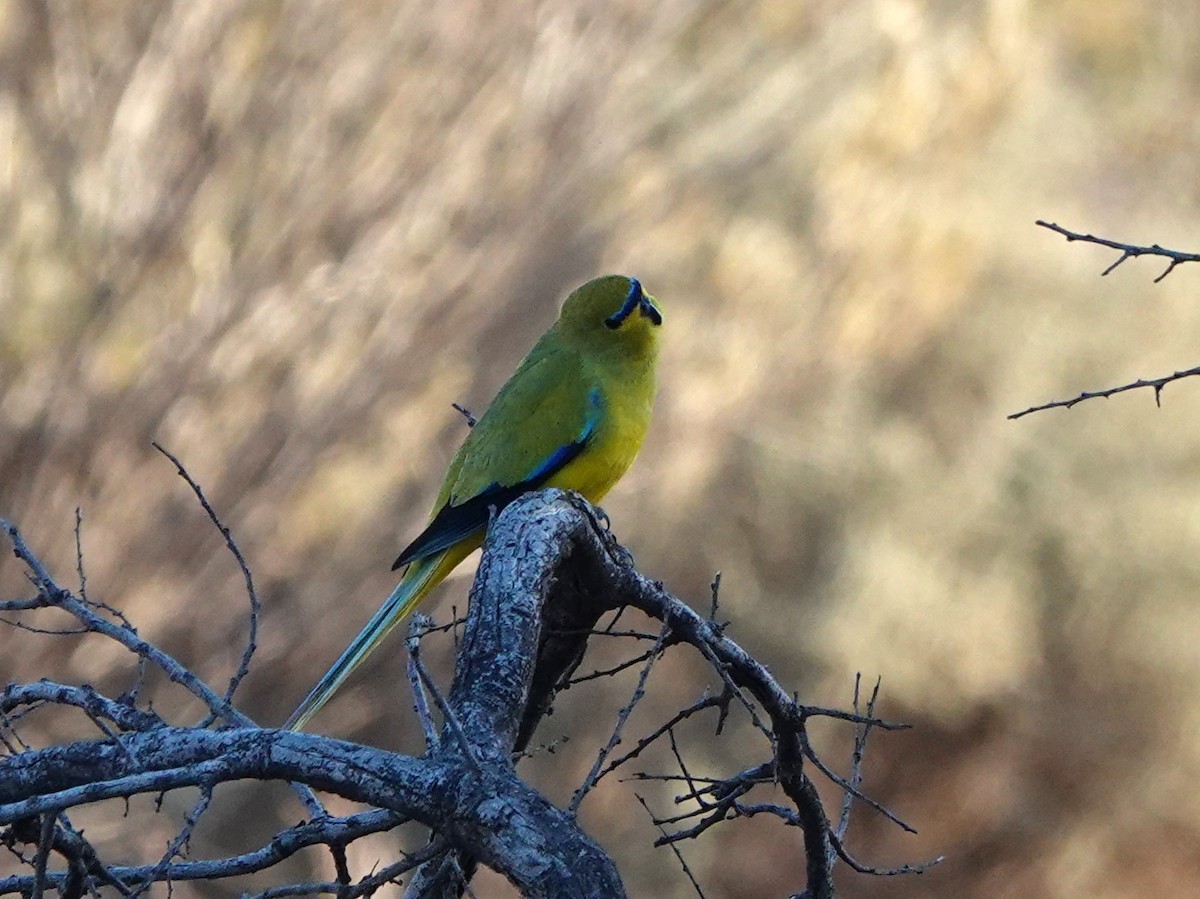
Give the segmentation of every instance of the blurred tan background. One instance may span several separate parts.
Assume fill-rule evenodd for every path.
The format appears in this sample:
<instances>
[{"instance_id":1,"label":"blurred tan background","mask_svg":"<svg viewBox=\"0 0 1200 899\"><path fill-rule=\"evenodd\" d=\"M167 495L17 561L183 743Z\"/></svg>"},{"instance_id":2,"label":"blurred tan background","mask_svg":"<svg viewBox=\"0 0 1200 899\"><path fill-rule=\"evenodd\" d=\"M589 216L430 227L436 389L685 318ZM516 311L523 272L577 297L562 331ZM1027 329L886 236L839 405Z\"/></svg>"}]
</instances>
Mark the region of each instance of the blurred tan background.
<instances>
[{"instance_id":1,"label":"blurred tan background","mask_svg":"<svg viewBox=\"0 0 1200 899\"><path fill-rule=\"evenodd\" d=\"M605 506L642 569L701 607L718 568L733 635L814 704L847 704L855 671L883 678L884 713L917 725L870 748L868 788L921 830L915 838L859 809L849 842L864 860L889 865L945 853L948 861L923 877L879 880L839 870L842 896L1091 897L1200 894L1200 427L1198 382L1169 386L1159 410L1146 391L1008 422L1004 416L1032 404L1198 364L1200 268L1183 267L1157 286L1158 263L1135 259L1101 280L1115 254L1066 241L1032 225L1038 217L1123 240L1200 250L1200 6L1183 0L924 2L626 2L494 3L16 2L0 4L0 506L67 583L74 583L73 510L81 506L89 591L123 608L149 636L218 683L232 671L246 638L241 577L192 497L149 441L174 450L204 487L252 565L265 606L258 657L239 702L262 723L279 723L392 587L391 559L419 529L464 424L450 402L481 410L575 284L606 270L636 274L663 303L667 329L657 418L642 457ZM708 896L784 896L802 885L797 834L761 820L730 823L683 850ZM671 791L613 782L585 804L585 822L619 858L634 896L694 894L632 795L636 786L667 814ZM568 692L539 736L572 742L529 763L530 777L562 799L582 777L630 687L630 680ZM418 751L397 654L385 650L318 721L318 731ZM119 691L130 682L129 657L99 641L42 638L0 628L0 679L82 678ZM303 814L283 790L226 795L193 845L197 857L233 851ZM135 827L115 805L88 818L88 833L121 858L157 859L173 826L152 816ZM652 675L643 731L701 693L704 671L681 658ZM751 735L719 739L693 735L696 769L729 772L762 756ZM452 580L426 609L442 618L465 603L466 576ZM389 837L352 852L359 874L395 850ZM329 877L328 863L317 853L292 862L290 877ZM0 555L0 595L23 594L19 567ZM185 719L198 710L159 686L156 705ZM177 889L219 897L270 879ZM34 717L22 732L35 743L58 726ZM841 732L827 728L831 762L844 763ZM479 895L507 895L504 884L482 877Z\"/></svg>"}]
</instances>

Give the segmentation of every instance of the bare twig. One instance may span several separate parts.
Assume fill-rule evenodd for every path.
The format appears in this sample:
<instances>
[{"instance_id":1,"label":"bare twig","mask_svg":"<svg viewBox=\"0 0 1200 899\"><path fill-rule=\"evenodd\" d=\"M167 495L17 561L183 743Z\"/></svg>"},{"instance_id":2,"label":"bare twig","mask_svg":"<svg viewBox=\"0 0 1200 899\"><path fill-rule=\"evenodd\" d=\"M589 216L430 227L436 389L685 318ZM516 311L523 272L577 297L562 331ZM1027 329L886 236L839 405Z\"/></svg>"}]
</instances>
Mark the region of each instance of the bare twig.
<instances>
[{"instance_id":1,"label":"bare twig","mask_svg":"<svg viewBox=\"0 0 1200 899\"><path fill-rule=\"evenodd\" d=\"M87 593L87 584L82 543L82 528L83 520L81 508L75 507L75 527L74 532L76 556L76 569L79 580L79 597L84 603L109 614L119 623L132 631L136 630L128 617L119 609L99 600L92 600Z\"/></svg>"},{"instance_id":2,"label":"bare twig","mask_svg":"<svg viewBox=\"0 0 1200 899\"><path fill-rule=\"evenodd\" d=\"M637 665L653 659L656 651L652 649L605 669L598 669L581 676L571 678L563 683L562 689L598 679L608 678Z\"/></svg>"},{"instance_id":3,"label":"bare twig","mask_svg":"<svg viewBox=\"0 0 1200 899\"><path fill-rule=\"evenodd\" d=\"M606 745L600 750L594 763L584 781L574 794L568 808L572 815L576 814L582 801L589 791L597 784L604 773L604 763L608 756L620 741L624 727L633 710L645 694L645 686L651 671L671 631L669 619L665 619L662 624L659 637L651 651L649 652L630 700L619 712L616 723Z\"/></svg>"},{"instance_id":4,"label":"bare twig","mask_svg":"<svg viewBox=\"0 0 1200 899\"><path fill-rule=\"evenodd\" d=\"M876 729L891 731L901 731L911 729L912 725L907 723L891 721L873 716L831 708L801 704L796 697L795 702L796 713L804 721L816 717L824 717L861 725L865 724Z\"/></svg>"},{"instance_id":5,"label":"bare twig","mask_svg":"<svg viewBox=\"0 0 1200 899\"><path fill-rule=\"evenodd\" d=\"M588 629L580 629L566 630L562 629L550 631L554 636L588 636L620 638L654 642L658 637L658 633L631 629L627 630L616 630L592 628Z\"/></svg>"},{"instance_id":6,"label":"bare twig","mask_svg":"<svg viewBox=\"0 0 1200 899\"><path fill-rule=\"evenodd\" d=\"M164 878L175 859L181 852L190 839L199 820L211 803L213 792L213 784L201 784L201 796L185 818L184 823L153 870L143 883L132 895L135 899L145 893L156 882Z\"/></svg>"},{"instance_id":7,"label":"bare twig","mask_svg":"<svg viewBox=\"0 0 1200 899\"><path fill-rule=\"evenodd\" d=\"M869 719L856 727L848 782L852 789L844 792L841 811L838 823L834 830L834 836L840 840L844 839L848 829L851 812L855 795L853 791L859 791L863 777L863 763L866 745L872 725ZM877 678L866 708L866 715L868 719L873 717L881 686L881 678ZM861 673L856 673L854 682L853 707L856 713L860 710ZM832 869L836 856L836 847L831 840L829 864Z\"/></svg>"},{"instance_id":8,"label":"bare twig","mask_svg":"<svg viewBox=\"0 0 1200 899\"><path fill-rule=\"evenodd\" d=\"M1085 391L1070 399L1053 401L1031 407L1007 416L1008 420L1015 420L1032 413L1055 408L1069 409L1086 400L1097 398L1107 398L1126 391L1148 387L1153 389L1156 405L1161 408L1161 393L1167 384L1184 378L1200 375L1200 366L1191 369L1180 371L1154 379L1141 379L1116 387L1095 391Z\"/></svg>"},{"instance_id":9,"label":"bare twig","mask_svg":"<svg viewBox=\"0 0 1200 899\"><path fill-rule=\"evenodd\" d=\"M76 566L79 579L79 594L82 600L87 601L86 576L83 557L82 542L82 510L76 506L75 513L75 532Z\"/></svg>"},{"instance_id":10,"label":"bare twig","mask_svg":"<svg viewBox=\"0 0 1200 899\"><path fill-rule=\"evenodd\" d=\"M1118 250L1122 253L1101 275L1107 275L1130 258L1146 255L1162 257L1169 260L1168 267L1153 281L1160 282L1179 265L1188 262L1200 261L1200 254L1172 250L1156 244L1146 246L1129 244L1071 231L1054 223L1038 220L1036 224L1064 236L1069 242L1082 241ZM1172 382L1200 374L1200 366L1151 379L1140 379L1115 387L1093 391L1084 391L1074 397L1064 400L1057 400L1033 406L1007 416L1011 421L1033 413L1055 408L1069 409L1086 400L1097 398L1107 398L1122 392L1149 387L1153 390L1156 406L1161 408L1161 394L1166 385Z\"/></svg>"},{"instance_id":11,"label":"bare twig","mask_svg":"<svg viewBox=\"0 0 1200 899\"><path fill-rule=\"evenodd\" d=\"M0 527L8 536L15 554L27 567L30 578L48 604L68 612L88 630L113 640L144 660L151 660L172 680L204 702L211 714L243 726L253 726L253 722L184 665L159 647L140 637L135 629L125 624L114 624L95 612L92 607L95 603L85 603L57 584L39 558L30 551L17 527L0 517ZM313 817L325 817L325 810L310 789L297 787L299 797Z\"/></svg>"},{"instance_id":12,"label":"bare twig","mask_svg":"<svg viewBox=\"0 0 1200 899\"><path fill-rule=\"evenodd\" d=\"M699 797L700 795L696 788L696 783L679 749L673 726L668 731L669 746L680 772L689 788L691 796L696 797L698 806L702 809L709 805ZM677 804L682 800L676 799Z\"/></svg>"},{"instance_id":13,"label":"bare twig","mask_svg":"<svg viewBox=\"0 0 1200 899\"><path fill-rule=\"evenodd\" d=\"M191 488L209 519L222 535L226 546L235 559L242 574L249 602L249 618L247 644L236 670L230 680L224 695L225 702L230 703L236 690L248 671L257 643L257 634L261 608L250 569L230 531L223 523L207 499L202 489L191 476L178 458L157 442L153 442L152 446L174 464L177 472Z\"/></svg>"},{"instance_id":14,"label":"bare twig","mask_svg":"<svg viewBox=\"0 0 1200 899\"><path fill-rule=\"evenodd\" d=\"M706 659L723 681L729 697L736 698L747 711L753 725L771 741L774 742L774 731L760 716L752 701L748 698L743 690L735 681L729 671L728 663L718 657L713 648L706 640L692 644ZM710 621L709 626L720 632Z\"/></svg>"},{"instance_id":15,"label":"bare twig","mask_svg":"<svg viewBox=\"0 0 1200 899\"><path fill-rule=\"evenodd\" d=\"M86 635L91 632L86 627L74 628L47 628L30 625L23 622L9 619L0 618L0 623L29 633L54 636L81 636Z\"/></svg>"},{"instance_id":16,"label":"bare twig","mask_svg":"<svg viewBox=\"0 0 1200 899\"><path fill-rule=\"evenodd\" d=\"M891 876L909 874L920 874L926 872L943 861L945 857L939 856L922 863L908 864L892 867L875 867L869 866L859 861L846 850L840 838L835 835L831 835L831 841L839 857L858 873L870 874L878 876Z\"/></svg>"},{"instance_id":17,"label":"bare twig","mask_svg":"<svg viewBox=\"0 0 1200 899\"><path fill-rule=\"evenodd\" d=\"M367 835L392 830L406 820L392 812L378 809L344 818L328 818L320 822L307 823L279 832L262 848L235 857L174 863L168 872L158 871L157 865L133 866L115 866L105 869L114 883L104 882L108 885L135 885L153 883L152 877L157 876L160 881L169 878L175 881L214 880L249 874L268 869L305 848L339 842L348 843ZM33 882L31 877L0 878L0 895L28 890ZM60 888L66 874L48 874L48 884ZM412 866L419 864L428 857L424 850L407 857ZM94 874L101 868L89 865L88 872ZM125 895L131 894L126 886Z\"/></svg>"},{"instance_id":18,"label":"bare twig","mask_svg":"<svg viewBox=\"0 0 1200 899\"><path fill-rule=\"evenodd\" d=\"M41 899L44 893L47 864L55 830L55 818L53 814L46 813L42 817L41 830L34 862L34 882L31 894L31 899Z\"/></svg>"},{"instance_id":19,"label":"bare twig","mask_svg":"<svg viewBox=\"0 0 1200 899\"><path fill-rule=\"evenodd\" d=\"M759 784L775 782L775 762L764 762L724 778L709 778L690 775L683 778L692 788L692 792L676 796L676 803L694 799L701 799L710 794L719 798L746 787L752 787ZM702 782L704 786L694 786Z\"/></svg>"},{"instance_id":20,"label":"bare twig","mask_svg":"<svg viewBox=\"0 0 1200 899\"><path fill-rule=\"evenodd\" d=\"M0 600L0 612L9 612L28 611L50 607L53 605L42 596L20 599Z\"/></svg>"},{"instance_id":21,"label":"bare twig","mask_svg":"<svg viewBox=\"0 0 1200 899\"><path fill-rule=\"evenodd\" d=\"M672 842L666 843L672 851L696 893L700 899L705 899L705 895L698 881L690 869L677 846ZM635 796L654 824L659 829L663 839L667 838L667 833L650 809L644 797L635 792Z\"/></svg>"},{"instance_id":22,"label":"bare twig","mask_svg":"<svg viewBox=\"0 0 1200 899\"><path fill-rule=\"evenodd\" d=\"M15 555L29 568L31 578L49 605L62 609L76 618L86 629L112 639L136 655L150 659L163 670L172 681L182 686L206 704L212 712L237 723L246 724L249 720L225 701L188 669L167 653L137 635L136 631L122 625L118 626L95 614L89 605L83 603L68 591L58 586L39 559L30 551L18 529L4 519L0 519L0 528L6 532L13 546Z\"/></svg>"},{"instance_id":23,"label":"bare twig","mask_svg":"<svg viewBox=\"0 0 1200 899\"><path fill-rule=\"evenodd\" d=\"M868 737L872 724L868 721L860 724L856 730L851 762L849 783L855 790L860 787L863 775L862 765ZM838 825L835 832L839 837L843 837L847 830L854 797L853 793L847 791L843 797L842 809ZM873 717L874 709L880 692L881 678L877 678L866 708L868 718ZM854 685L853 706L856 713L859 709L860 699L861 673L856 673Z\"/></svg>"},{"instance_id":24,"label":"bare twig","mask_svg":"<svg viewBox=\"0 0 1200 899\"><path fill-rule=\"evenodd\" d=\"M1095 244L1120 251L1120 257L1101 273L1105 277L1128 259L1145 255L1162 257L1169 260L1168 266L1153 282L1158 283L1173 271L1175 267L1183 263L1200 261L1200 254L1172 250L1155 244L1148 246L1123 243L1092 235L1073 232L1054 223L1038 220L1034 223L1064 236L1068 242L1081 241Z\"/></svg>"},{"instance_id":25,"label":"bare twig","mask_svg":"<svg viewBox=\"0 0 1200 899\"><path fill-rule=\"evenodd\" d=\"M428 630L430 621L428 617L420 613L415 613L410 623L407 641L408 658L406 666L406 670L414 703L413 707L422 726L427 750L432 751L438 746L439 738L430 711L424 685L418 668L419 646L421 638Z\"/></svg>"},{"instance_id":26,"label":"bare twig","mask_svg":"<svg viewBox=\"0 0 1200 899\"><path fill-rule=\"evenodd\" d=\"M806 734L802 732L801 737L804 756L810 760L825 776L836 784L844 791L863 802L880 814L909 833L916 834L917 830L910 825L878 801L863 793L855 786L828 767L815 751L809 742Z\"/></svg>"},{"instance_id":27,"label":"bare twig","mask_svg":"<svg viewBox=\"0 0 1200 899\"><path fill-rule=\"evenodd\" d=\"M609 763L607 767L601 772L602 776L620 767L638 756L664 734L677 724L709 708L722 706L722 697L707 696L672 716L668 721L638 741L632 750Z\"/></svg>"},{"instance_id":28,"label":"bare twig","mask_svg":"<svg viewBox=\"0 0 1200 899\"><path fill-rule=\"evenodd\" d=\"M656 846L666 845L695 838L717 824L727 819L737 797L750 789L746 787L733 796L726 797L709 806L704 806L690 812L661 820L656 823L673 825L703 815L700 821L688 829L665 834L654 841Z\"/></svg>"},{"instance_id":29,"label":"bare twig","mask_svg":"<svg viewBox=\"0 0 1200 899\"><path fill-rule=\"evenodd\" d=\"M419 681L429 692L443 718L444 724L454 736L464 756L477 773L483 774L482 766L467 735L457 715L439 689L417 655L410 655L409 661L415 670Z\"/></svg>"},{"instance_id":30,"label":"bare twig","mask_svg":"<svg viewBox=\"0 0 1200 899\"><path fill-rule=\"evenodd\" d=\"M733 812L739 817L754 817L761 814L768 814L779 818L789 825L798 827L802 824L795 810L781 805L769 803L761 803L750 805L738 802L733 805Z\"/></svg>"}]
</instances>

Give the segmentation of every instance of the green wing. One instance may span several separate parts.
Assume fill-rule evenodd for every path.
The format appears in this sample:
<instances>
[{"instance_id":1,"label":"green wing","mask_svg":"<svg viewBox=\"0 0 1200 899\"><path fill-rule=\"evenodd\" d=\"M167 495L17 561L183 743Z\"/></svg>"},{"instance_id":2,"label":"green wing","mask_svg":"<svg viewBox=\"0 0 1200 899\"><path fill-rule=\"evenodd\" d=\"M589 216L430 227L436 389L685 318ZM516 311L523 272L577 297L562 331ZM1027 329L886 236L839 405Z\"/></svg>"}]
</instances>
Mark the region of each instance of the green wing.
<instances>
[{"instance_id":1,"label":"green wing","mask_svg":"<svg viewBox=\"0 0 1200 899\"><path fill-rule=\"evenodd\" d=\"M424 532L400 554L393 569L442 551L486 527L492 508L499 510L525 492L536 489L586 450L598 427L604 410L600 390L587 378L576 352L565 348L549 351L540 342L508 381L473 428L453 460L438 499L437 512Z\"/></svg>"}]
</instances>

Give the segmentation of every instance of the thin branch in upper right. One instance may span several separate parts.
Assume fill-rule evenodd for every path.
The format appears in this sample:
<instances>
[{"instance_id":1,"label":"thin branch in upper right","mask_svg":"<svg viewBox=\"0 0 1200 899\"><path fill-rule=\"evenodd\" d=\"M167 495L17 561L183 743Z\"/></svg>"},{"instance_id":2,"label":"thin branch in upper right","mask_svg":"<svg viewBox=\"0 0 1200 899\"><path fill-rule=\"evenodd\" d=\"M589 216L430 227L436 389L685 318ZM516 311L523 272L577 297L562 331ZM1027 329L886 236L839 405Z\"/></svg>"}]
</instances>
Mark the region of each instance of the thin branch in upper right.
<instances>
[{"instance_id":1,"label":"thin branch in upper right","mask_svg":"<svg viewBox=\"0 0 1200 899\"><path fill-rule=\"evenodd\" d=\"M1121 255L1100 274L1107 275L1130 258L1146 255L1162 257L1169 260L1168 266L1153 282L1159 283L1180 264L1200 261L1200 254L1167 249L1157 244L1147 246L1123 243L1092 235L1073 232L1054 223L1037 219L1036 224L1064 236L1068 242L1080 241L1099 245L1120 251ZM1032 406L1006 416L1011 421L1030 414L1055 408L1069 409L1086 400L1097 398L1107 398L1119 393L1142 388L1152 388L1156 404L1160 408L1162 391L1167 384L1186 378L1200 375L1200 365L1186 370L1177 370L1171 374L1149 379L1139 379L1114 387L1092 391L1083 391L1070 399L1052 401Z\"/></svg>"}]
</instances>

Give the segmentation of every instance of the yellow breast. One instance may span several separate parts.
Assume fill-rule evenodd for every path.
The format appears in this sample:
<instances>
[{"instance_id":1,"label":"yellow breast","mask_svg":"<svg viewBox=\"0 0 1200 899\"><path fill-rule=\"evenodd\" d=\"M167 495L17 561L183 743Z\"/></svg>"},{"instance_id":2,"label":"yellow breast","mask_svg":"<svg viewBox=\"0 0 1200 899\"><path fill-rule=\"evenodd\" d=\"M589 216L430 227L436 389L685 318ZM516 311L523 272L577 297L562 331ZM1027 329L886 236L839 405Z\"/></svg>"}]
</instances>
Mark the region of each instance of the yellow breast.
<instances>
[{"instance_id":1,"label":"yellow breast","mask_svg":"<svg viewBox=\"0 0 1200 899\"><path fill-rule=\"evenodd\" d=\"M599 422L586 450L548 480L547 485L576 490L592 502L599 502L630 467L641 448L649 427L656 388L653 361L648 364L634 367L622 366L621 372L607 372L599 378L599 392L603 409Z\"/></svg>"}]
</instances>

